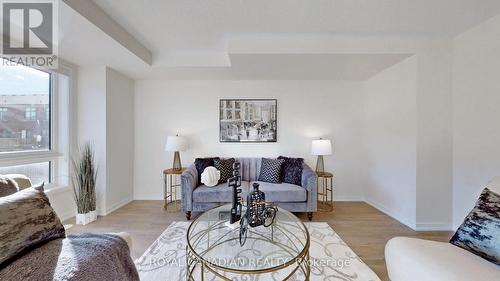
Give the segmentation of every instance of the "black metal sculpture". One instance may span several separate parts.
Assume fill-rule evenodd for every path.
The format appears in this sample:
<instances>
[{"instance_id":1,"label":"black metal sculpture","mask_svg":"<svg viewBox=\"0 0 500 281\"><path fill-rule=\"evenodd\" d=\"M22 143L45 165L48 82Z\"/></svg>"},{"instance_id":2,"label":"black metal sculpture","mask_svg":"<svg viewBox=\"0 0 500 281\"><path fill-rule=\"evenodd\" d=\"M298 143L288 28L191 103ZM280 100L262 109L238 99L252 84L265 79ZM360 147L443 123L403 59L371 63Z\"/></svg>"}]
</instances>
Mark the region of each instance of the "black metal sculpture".
<instances>
[{"instance_id":1,"label":"black metal sculpture","mask_svg":"<svg viewBox=\"0 0 500 281\"><path fill-rule=\"evenodd\" d=\"M233 177L228 180L228 186L233 188L233 192L232 205L230 217L230 223L233 224L241 219L242 207L242 199L240 195L242 191L240 187L241 187L240 165L239 161L233 164Z\"/></svg>"},{"instance_id":2,"label":"black metal sculpture","mask_svg":"<svg viewBox=\"0 0 500 281\"><path fill-rule=\"evenodd\" d=\"M274 222L275 217L278 210L277 207L271 206L266 206L265 199L265 193L259 190L259 183L253 183L253 191L247 195L247 209L245 215L241 218L240 225L240 232L239 237L240 245L242 246L245 244L248 232L248 227L256 227L262 225L265 227L271 226Z\"/></svg>"}]
</instances>

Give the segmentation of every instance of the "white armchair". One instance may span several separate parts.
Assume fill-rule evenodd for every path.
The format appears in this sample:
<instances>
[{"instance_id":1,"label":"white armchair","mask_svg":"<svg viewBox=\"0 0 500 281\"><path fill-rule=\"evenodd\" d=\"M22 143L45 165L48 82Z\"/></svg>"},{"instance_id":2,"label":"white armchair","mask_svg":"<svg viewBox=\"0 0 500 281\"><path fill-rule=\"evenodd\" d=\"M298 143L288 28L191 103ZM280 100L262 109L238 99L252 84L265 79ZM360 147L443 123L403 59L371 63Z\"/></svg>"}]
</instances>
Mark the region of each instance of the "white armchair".
<instances>
[{"instance_id":1,"label":"white armchair","mask_svg":"<svg viewBox=\"0 0 500 281\"><path fill-rule=\"evenodd\" d=\"M385 257L389 277L391 281L471 281L477 280L486 281L496 281L500 280L500 267L482 258L463 249L446 242L438 242L420 239L404 237L397 237L388 241L385 248ZM496 177L486 186L491 190L500 193L500 177Z\"/></svg>"}]
</instances>

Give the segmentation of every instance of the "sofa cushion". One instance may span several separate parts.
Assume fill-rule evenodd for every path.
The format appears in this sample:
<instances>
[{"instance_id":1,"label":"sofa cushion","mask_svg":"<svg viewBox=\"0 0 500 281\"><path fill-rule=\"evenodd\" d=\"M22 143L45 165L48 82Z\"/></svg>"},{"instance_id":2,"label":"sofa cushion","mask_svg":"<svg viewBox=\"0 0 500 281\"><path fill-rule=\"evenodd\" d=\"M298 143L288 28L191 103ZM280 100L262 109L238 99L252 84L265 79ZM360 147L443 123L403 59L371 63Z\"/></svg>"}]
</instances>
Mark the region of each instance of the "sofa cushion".
<instances>
[{"instance_id":1,"label":"sofa cushion","mask_svg":"<svg viewBox=\"0 0 500 281\"><path fill-rule=\"evenodd\" d=\"M220 171L220 175L219 184L227 184L227 180L233 176L233 164L235 163L235 159L234 158L224 159L220 159L216 158L218 159L214 159L214 165L216 169Z\"/></svg>"},{"instance_id":2,"label":"sofa cushion","mask_svg":"<svg viewBox=\"0 0 500 281\"><path fill-rule=\"evenodd\" d=\"M263 182L274 183L281 183L281 174L283 163L286 161L282 159L274 159L262 158L261 163L261 168L259 178L258 180Z\"/></svg>"},{"instance_id":3,"label":"sofa cushion","mask_svg":"<svg viewBox=\"0 0 500 281\"><path fill-rule=\"evenodd\" d=\"M301 185L303 165L304 158L292 158L281 156L277 158L285 160L282 167L281 180L283 182L297 185Z\"/></svg>"},{"instance_id":4,"label":"sofa cushion","mask_svg":"<svg viewBox=\"0 0 500 281\"><path fill-rule=\"evenodd\" d=\"M307 201L307 194L306 190L302 187L297 185L285 183L277 184L270 183L259 181L256 182L260 185L259 189L265 193L266 202L303 202Z\"/></svg>"},{"instance_id":5,"label":"sofa cushion","mask_svg":"<svg viewBox=\"0 0 500 281\"><path fill-rule=\"evenodd\" d=\"M214 159L218 159L218 157L211 157L207 158L196 158L195 161L195 165L198 175L197 183L201 183L201 176L206 167L213 166L214 166Z\"/></svg>"},{"instance_id":6,"label":"sofa cushion","mask_svg":"<svg viewBox=\"0 0 500 281\"><path fill-rule=\"evenodd\" d=\"M198 202L209 203L214 202L223 203L232 202L233 193L232 192L232 188L227 185L227 183L222 183L224 184L219 184L213 187L209 187L205 185L201 185L194 189L193 194L193 202ZM242 192L240 196L245 199L248 192L249 186L249 182L243 181L242 180L241 185Z\"/></svg>"},{"instance_id":7,"label":"sofa cushion","mask_svg":"<svg viewBox=\"0 0 500 281\"><path fill-rule=\"evenodd\" d=\"M33 188L29 188L11 195L0 198L0 242L0 267L5 263L20 254L34 247L53 239L65 237L65 230L58 217L50 205L49 200L43 191L40 191Z\"/></svg>"},{"instance_id":8,"label":"sofa cushion","mask_svg":"<svg viewBox=\"0 0 500 281\"><path fill-rule=\"evenodd\" d=\"M500 195L495 193L486 187L481 194L475 206L458 229L450 241L450 243L469 251L500 266Z\"/></svg>"}]
</instances>

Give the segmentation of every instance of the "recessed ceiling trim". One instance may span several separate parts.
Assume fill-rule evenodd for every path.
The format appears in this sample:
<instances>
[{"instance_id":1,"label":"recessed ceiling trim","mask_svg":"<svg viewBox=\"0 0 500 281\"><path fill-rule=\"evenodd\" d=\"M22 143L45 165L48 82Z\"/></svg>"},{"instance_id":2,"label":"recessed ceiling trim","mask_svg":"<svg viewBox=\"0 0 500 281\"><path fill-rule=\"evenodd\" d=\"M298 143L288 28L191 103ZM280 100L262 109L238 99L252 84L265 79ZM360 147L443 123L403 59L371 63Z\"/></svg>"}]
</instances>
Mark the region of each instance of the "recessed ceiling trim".
<instances>
[{"instance_id":1,"label":"recessed ceiling trim","mask_svg":"<svg viewBox=\"0 0 500 281\"><path fill-rule=\"evenodd\" d=\"M402 38L396 37L387 38L385 37L358 37L324 36L318 37L308 36L297 36L293 37L283 37L275 38L269 37L265 38L232 38L227 41L229 54L388 54L393 53L404 54L411 54L415 53L424 46L433 42L442 42L450 39L409 38L407 37Z\"/></svg>"},{"instance_id":2,"label":"recessed ceiling trim","mask_svg":"<svg viewBox=\"0 0 500 281\"><path fill-rule=\"evenodd\" d=\"M76 0L63 0L66 4L88 20L97 27L143 61L149 65L152 65L152 52L114 20L103 10L92 1L90 0L86 1Z\"/></svg>"}]
</instances>

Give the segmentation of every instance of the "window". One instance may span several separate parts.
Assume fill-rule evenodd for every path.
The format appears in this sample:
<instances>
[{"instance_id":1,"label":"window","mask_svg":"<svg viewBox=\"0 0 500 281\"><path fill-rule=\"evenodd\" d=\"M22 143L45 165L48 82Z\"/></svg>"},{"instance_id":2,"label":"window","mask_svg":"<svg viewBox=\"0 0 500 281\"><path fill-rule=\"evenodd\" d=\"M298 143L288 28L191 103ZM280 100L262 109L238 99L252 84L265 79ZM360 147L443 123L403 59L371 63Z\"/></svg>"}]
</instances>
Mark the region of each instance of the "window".
<instances>
[{"instance_id":1,"label":"window","mask_svg":"<svg viewBox=\"0 0 500 281\"><path fill-rule=\"evenodd\" d=\"M0 138L10 138L11 136L11 131L5 128L0 128Z\"/></svg>"},{"instance_id":2,"label":"window","mask_svg":"<svg viewBox=\"0 0 500 281\"><path fill-rule=\"evenodd\" d=\"M70 89L71 69L65 69L61 68L61 72L39 70L19 65L14 66L3 64L0 57L0 174L16 173L28 176L34 183L43 181L47 184L47 189L57 186L67 186L69 179L69 166L70 114Z\"/></svg>"},{"instance_id":3,"label":"window","mask_svg":"<svg viewBox=\"0 0 500 281\"><path fill-rule=\"evenodd\" d=\"M0 174L20 174L25 175L30 178L33 184L37 184L41 182L49 183L52 181L50 175L51 163L49 160L48 162L36 163L21 165L2 167L0 167Z\"/></svg>"},{"instance_id":4,"label":"window","mask_svg":"<svg viewBox=\"0 0 500 281\"><path fill-rule=\"evenodd\" d=\"M8 108L4 107L0 107L0 121L7 121L7 118Z\"/></svg>"},{"instance_id":5,"label":"window","mask_svg":"<svg viewBox=\"0 0 500 281\"><path fill-rule=\"evenodd\" d=\"M0 153L5 152L15 152L39 150L50 150L50 133L43 134L43 132L50 132L50 120L45 119L41 120L37 119L37 108L51 108L51 74L46 72L22 66L0 66L0 97L1 105L5 116L7 111L11 113L8 119L3 115L1 128L10 130L9 137L0 137Z\"/></svg>"},{"instance_id":6,"label":"window","mask_svg":"<svg viewBox=\"0 0 500 281\"><path fill-rule=\"evenodd\" d=\"M35 121L36 119L36 108L31 106L29 106L25 108L25 119L28 121Z\"/></svg>"}]
</instances>

